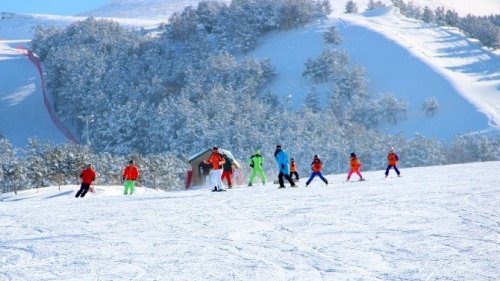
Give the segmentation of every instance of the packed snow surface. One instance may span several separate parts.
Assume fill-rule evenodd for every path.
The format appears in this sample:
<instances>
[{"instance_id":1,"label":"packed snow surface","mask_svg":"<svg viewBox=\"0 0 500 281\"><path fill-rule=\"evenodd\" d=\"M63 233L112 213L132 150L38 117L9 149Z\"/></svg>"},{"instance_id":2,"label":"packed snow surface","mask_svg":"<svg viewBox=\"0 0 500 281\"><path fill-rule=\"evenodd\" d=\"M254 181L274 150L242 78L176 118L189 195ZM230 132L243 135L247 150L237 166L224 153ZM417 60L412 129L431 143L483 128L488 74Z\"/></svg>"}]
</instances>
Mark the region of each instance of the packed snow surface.
<instances>
[{"instance_id":1,"label":"packed snow surface","mask_svg":"<svg viewBox=\"0 0 500 281\"><path fill-rule=\"evenodd\" d=\"M276 185L235 188L226 192L211 193L208 189L178 192L157 192L142 188L133 196L122 196L120 186L96 186L97 193L81 198L73 198L78 186L63 186L60 191L55 187L0 196L0 280L498 280L500 273L500 183L498 176L500 161L459 165L406 169L400 166L403 177L398 178L391 172L389 179L384 179L383 171L365 172L366 182L343 182L346 174L327 176L331 184L325 187L318 178L306 189L302 178L298 188L277 189Z\"/></svg>"}]
</instances>

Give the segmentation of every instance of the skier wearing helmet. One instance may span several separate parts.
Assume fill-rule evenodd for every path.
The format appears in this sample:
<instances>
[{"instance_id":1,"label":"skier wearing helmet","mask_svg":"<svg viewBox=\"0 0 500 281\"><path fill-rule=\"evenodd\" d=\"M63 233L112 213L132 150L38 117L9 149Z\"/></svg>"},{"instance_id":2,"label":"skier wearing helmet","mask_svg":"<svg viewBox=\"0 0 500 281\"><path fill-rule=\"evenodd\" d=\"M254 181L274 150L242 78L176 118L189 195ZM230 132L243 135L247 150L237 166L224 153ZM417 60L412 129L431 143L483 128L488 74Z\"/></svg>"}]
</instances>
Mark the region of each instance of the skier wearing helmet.
<instances>
[{"instance_id":1,"label":"skier wearing helmet","mask_svg":"<svg viewBox=\"0 0 500 281\"><path fill-rule=\"evenodd\" d=\"M293 176L295 175L295 181L298 181L299 179L299 175L297 171L297 167L295 161L294 157L290 158L290 176L293 180Z\"/></svg>"},{"instance_id":2,"label":"skier wearing helmet","mask_svg":"<svg viewBox=\"0 0 500 281\"><path fill-rule=\"evenodd\" d=\"M277 145L276 148L274 155L279 169L279 173L278 177L279 183L279 188L285 188L284 181L283 177L284 178L290 183L291 187L296 187L295 183L294 182L291 178L289 172L289 161L288 154L283 150L281 145Z\"/></svg>"},{"instance_id":3,"label":"skier wearing helmet","mask_svg":"<svg viewBox=\"0 0 500 281\"><path fill-rule=\"evenodd\" d=\"M311 164L311 166L312 172L310 177L306 183L306 188L314 178L314 177L319 176L322 181L327 185L328 185L328 181L324 178L321 172L323 165L318 155L314 155L313 161Z\"/></svg>"},{"instance_id":4,"label":"skier wearing helmet","mask_svg":"<svg viewBox=\"0 0 500 281\"><path fill-rule=\"evenodd\" d=\"M400 176L401 178L400 172L397 167L397 162L398 164L399 159L398 155L394 153L394 149L392 146L389 150L389 152L387 157L388 161L388 164L387 168L385 172L385 178L387 178L389 173L389 171L392 167L395 170L399 178Z\"/></svg>"}]
</instances>

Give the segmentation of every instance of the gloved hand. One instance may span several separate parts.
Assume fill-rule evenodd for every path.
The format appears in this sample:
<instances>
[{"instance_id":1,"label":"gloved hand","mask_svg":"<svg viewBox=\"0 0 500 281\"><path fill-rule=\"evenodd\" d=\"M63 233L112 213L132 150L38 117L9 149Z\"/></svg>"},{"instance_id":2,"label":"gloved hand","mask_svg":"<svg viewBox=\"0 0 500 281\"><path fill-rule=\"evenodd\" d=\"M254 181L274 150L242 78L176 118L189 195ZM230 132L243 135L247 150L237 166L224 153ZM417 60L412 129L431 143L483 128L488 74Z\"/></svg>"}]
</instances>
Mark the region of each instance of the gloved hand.
<instances>
[{"instance_id":1,"label":"gloved hand","mask_svg":"<svg viewBox=\"0 0 500 281\"><path fill-rule=\"evenodd\" d=\"M125 181L125 177L122 177L122 180Z\"/></svg>"},{"instance_id":2,"label":"gloved hand","mask_svg":"<svg viewBox=\"0 0 500 281\"><path fill-rule=\"evenodd\" d=\"M255 166L253 164L249 164L251 165L249 166L253 168Z\"/></svg>"}]
</instances>

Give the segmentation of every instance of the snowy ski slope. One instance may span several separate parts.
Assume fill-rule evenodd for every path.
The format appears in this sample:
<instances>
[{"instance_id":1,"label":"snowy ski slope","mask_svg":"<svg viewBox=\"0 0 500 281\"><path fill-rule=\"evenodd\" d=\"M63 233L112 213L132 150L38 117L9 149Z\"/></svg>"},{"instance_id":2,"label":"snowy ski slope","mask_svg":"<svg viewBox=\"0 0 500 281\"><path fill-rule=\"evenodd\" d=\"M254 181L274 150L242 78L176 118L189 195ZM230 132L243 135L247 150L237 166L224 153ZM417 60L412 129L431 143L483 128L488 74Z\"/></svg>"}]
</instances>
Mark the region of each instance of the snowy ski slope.
<instances>
[{"instance_id":1,"label":"snowy ski slope","mask_svg":"<svg viewBox=\"0 0 500 281\"><path fill-rule=\"evenodd\" d=\"M0 280L498 280L500 273L500 182L498 175L500 161L471 164L407 169L401 167L403 177L384 179L382 171L363 173L367 181L343 183L346 174L328 176L331 185L324 187L318 179L306 189L302 180L299 188L278 190L275 185L245 187L217 193L201 190L164 193L141 189L133 196L121 196L121 187L97 186L97 192L82 199L73 198L77 186L64 186L60 192L56 187L0 196Z\"/></svg>"},{"instance_id":2,"label":"snowy ski slope","mask_svg":"<svg viewBox=\"0 0 500 281\"><path fill-rule=\"evenodd\" d=\"M26 146L29 138L35 137L63 144L66 140L63 134L60 132L52 121L44 105L40 79L39 75L35 67L29 60L27 56L16 48L21 45L26 45L28 42L21 40L10 40L0 41L0 132L11 142L16 146Z\"/></svg>"}]
</instances>

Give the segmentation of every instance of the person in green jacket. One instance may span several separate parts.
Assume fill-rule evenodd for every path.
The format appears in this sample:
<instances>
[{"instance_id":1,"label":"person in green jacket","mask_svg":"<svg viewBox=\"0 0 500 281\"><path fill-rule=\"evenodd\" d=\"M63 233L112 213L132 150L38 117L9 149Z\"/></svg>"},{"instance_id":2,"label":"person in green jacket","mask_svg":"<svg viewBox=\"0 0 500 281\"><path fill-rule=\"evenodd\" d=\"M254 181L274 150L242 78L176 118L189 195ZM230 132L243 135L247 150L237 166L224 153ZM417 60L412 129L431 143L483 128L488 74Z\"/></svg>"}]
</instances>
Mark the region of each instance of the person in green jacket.
<instances>
[{"instance_id":1,"label":"person in green jacket","mask_svg":"<svg viewBox=\"0 0 500 281\"><path fill-rule=\"evenodd\" d=\"M263 158L260 154L260 150L256 150L255 154L251 156L249 160L248 159L248 163L252 169L252 173L250 177L248 186L252 186L253 181L257 173L258 173L261 179L263 185L266 181L266 177L265 175L262 167L263 163Z\"/></svg>"}]
</instances>

